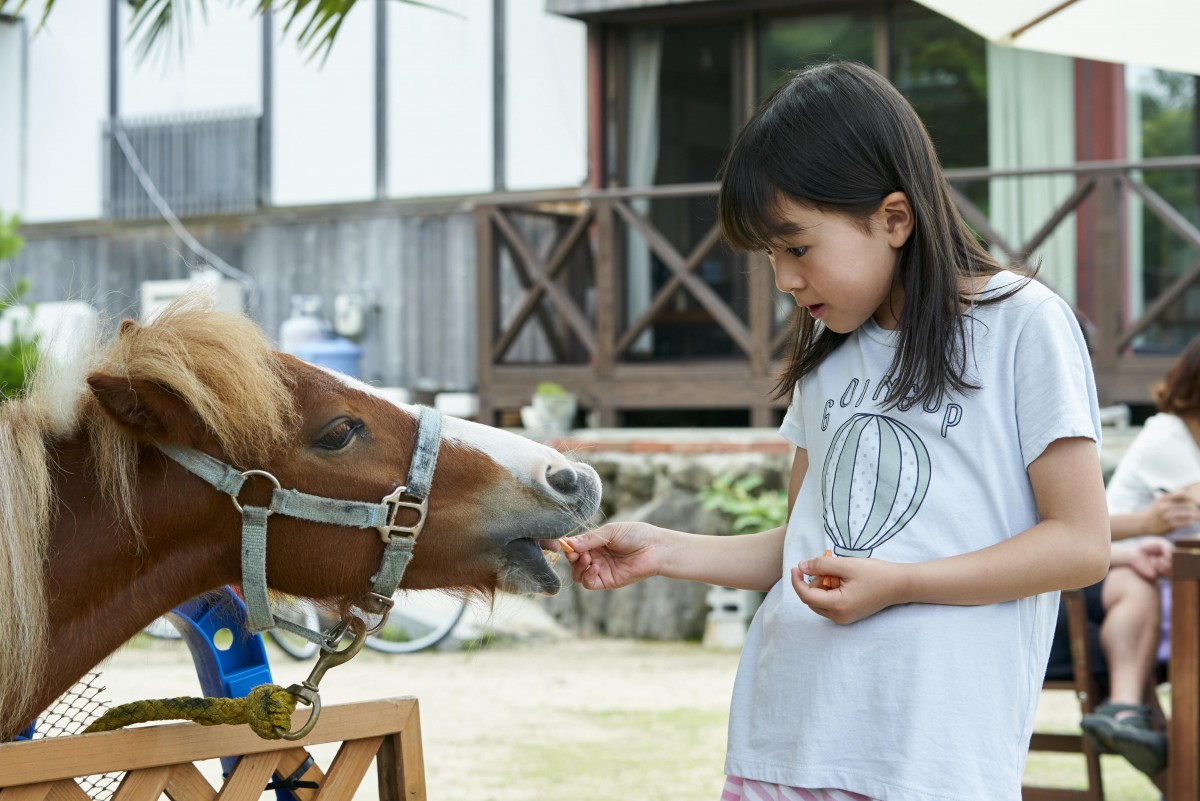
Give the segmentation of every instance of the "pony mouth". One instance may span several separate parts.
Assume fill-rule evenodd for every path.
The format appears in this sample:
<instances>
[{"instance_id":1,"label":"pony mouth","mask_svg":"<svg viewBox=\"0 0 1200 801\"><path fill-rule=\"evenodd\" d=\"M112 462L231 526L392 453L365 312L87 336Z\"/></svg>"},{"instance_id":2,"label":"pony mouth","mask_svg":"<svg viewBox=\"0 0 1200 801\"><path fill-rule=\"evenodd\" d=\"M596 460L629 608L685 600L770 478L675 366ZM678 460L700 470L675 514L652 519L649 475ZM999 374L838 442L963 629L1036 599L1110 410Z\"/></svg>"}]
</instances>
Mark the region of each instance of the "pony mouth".
<instances>
[{"instance_id":1,"label":"pony mouth","mask_svg":"<svg viewBox=\"0 0 1200 801\"><path fill-rule=\"evenodd\" d=\"M554 595L561 589L562 583L551 562L550 554L542 546L548 541L544 539L526 537L513 539L502 548L501 567L498 578L499 588L505 591L520 594L533 593L547 595Z\"/></svg>"}]
</instances>

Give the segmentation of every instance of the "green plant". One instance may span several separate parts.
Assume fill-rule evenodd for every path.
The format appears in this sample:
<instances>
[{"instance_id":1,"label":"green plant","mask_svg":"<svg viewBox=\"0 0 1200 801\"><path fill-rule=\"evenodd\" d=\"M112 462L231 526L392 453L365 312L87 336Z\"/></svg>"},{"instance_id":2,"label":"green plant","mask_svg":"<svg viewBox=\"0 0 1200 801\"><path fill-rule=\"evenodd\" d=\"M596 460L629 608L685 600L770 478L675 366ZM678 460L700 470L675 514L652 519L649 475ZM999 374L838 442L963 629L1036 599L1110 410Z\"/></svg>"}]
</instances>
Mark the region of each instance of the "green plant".
<instances>
[{"instance_id":1,"label":"green plant","mask_svg":"<svg viewBox=\"0 0 1200 801\"><path fill-rule=\"evenodd\" d=\"M31 378L37 363L38 355L37 336L27 331L18 322L14 321L11 341L0 345L0 400L6 400L20 393ZM29 281L20 278L11 290L4 290L0 295L0 316L11 307L20 303L22 297L29 289Z\"/></svg>"},{"instance_id":2,"label":"green plant","mask_svg":"<svg viewBox=\"0 0 1200 801\"><path fill-rule=\"evenodd\" d=\"M538 384L534 395L547 396L565 396L569 394L559 383L546 381Z\"/></svg>"},{"instance_id":3,"label":"green plant","mask_svg":"<svg viewBox=\"0 0 1200 801\"><path fill-rule=\"evenodd\" d=\"M15 257L23 247L24 241L18 232L20 221L19 216L14 214L6 217L4 213L0 211L0 261L4 261Z\"/></svg>"},{"instance_id":4,"label":"green plant","mask_svg":"<svg viewBox=\"0 0 1200 801\"><path fill-rule=\"evenodd\" d=\"M732 474L725 473L715 479L709 486L697 493L706 509L714 509L730 517L732 530L734 534L751 533L783 526L787 518L787 495L779 490L761 490L764 480L760 475L752 474L735 480Z\"/></svg>"}]
</instances>

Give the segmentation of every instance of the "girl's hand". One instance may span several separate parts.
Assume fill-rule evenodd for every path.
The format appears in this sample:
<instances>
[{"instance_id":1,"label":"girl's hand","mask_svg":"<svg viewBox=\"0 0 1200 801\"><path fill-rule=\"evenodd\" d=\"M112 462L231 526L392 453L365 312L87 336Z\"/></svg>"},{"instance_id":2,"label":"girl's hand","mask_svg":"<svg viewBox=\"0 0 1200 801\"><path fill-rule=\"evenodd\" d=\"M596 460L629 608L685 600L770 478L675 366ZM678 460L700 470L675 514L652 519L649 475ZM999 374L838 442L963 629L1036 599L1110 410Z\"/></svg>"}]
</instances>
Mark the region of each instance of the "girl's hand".
<instances>
[{"instance_id":1,"label":"girl's hand","mask_svg":"<svg viewBox=\"0 0 1200 801\"><path fill-rule=\"evenodd\" d=\"M799 598L815 612L841 625L857 622L887 607L904 601L904 566L880 560L843 557L821 556L803 561L791 571L792 584ZM830 589L822 589L818 580L810 584L805 579L812 576L834 576L840 580L840 586Z\"/></svg>"},{"instance_id":2,"label":"girl's hand","mask_svg":"<svg viewBox=\"0 0 1200 801\"><path fill-rule=\"evenodd\" d=\"M620 522L608 524L590 532L566 539L574 552L566 551L565 555L571 565L573 579L587 589L616 589L657 574L660 567L659 545L660 541L660 530L649 524L638 522Z\"/></svg>"}]
</instances>

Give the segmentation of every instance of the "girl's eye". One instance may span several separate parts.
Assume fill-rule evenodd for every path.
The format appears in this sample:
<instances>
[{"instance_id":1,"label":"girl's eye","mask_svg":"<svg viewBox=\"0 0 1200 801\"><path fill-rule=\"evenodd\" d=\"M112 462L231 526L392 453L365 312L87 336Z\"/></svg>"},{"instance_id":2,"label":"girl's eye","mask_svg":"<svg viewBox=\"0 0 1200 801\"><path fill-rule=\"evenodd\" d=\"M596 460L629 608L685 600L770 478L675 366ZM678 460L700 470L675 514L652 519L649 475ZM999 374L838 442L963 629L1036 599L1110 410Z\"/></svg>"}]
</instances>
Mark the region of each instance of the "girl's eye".
<instances>
[{"instance_id":1,"label":"girl's eye","mask_svg":"<svg viewBox=\"0 0 1200 801\"><path fill-rule=\"evenodd\" d=\"M791 247L786 249L786 252L790 255L796 258L804 257L809 247L803 246L799 246L797 247Z\"/></svg>"},{"instance_id":2,"label":"girl's eye","mask_svg":"<svg viewBox=\"0 0 1200 801\"><path fill-rule=\"evenodd\" d=\"M344 419L338 421L326 430L315 443L315 447L333 451L340 450L348 446L355 437L363 431L363 421Z\"/></svg>"}]
</instances>

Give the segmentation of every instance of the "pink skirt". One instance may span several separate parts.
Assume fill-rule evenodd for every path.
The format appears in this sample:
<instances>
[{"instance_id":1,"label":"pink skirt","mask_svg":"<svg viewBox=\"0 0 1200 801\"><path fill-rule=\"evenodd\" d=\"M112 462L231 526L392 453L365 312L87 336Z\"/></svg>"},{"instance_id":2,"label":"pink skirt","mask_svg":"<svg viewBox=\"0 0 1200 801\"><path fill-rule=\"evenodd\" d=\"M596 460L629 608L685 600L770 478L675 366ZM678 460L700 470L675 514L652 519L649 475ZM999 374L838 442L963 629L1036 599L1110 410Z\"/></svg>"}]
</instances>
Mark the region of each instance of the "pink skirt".
<instances>
[{"instance_id":1,"label":"pink skirt","mask_svg":"<svg viewBox=\"0 0 1200 801\"><path fill-rule=\"evenodd\" d=\"M734 776L727 776L725 786L720 797L720 801L877 801L867 796L852 792L834 789L806 789L761 782Z\"/></svg>"}]
</instances>

